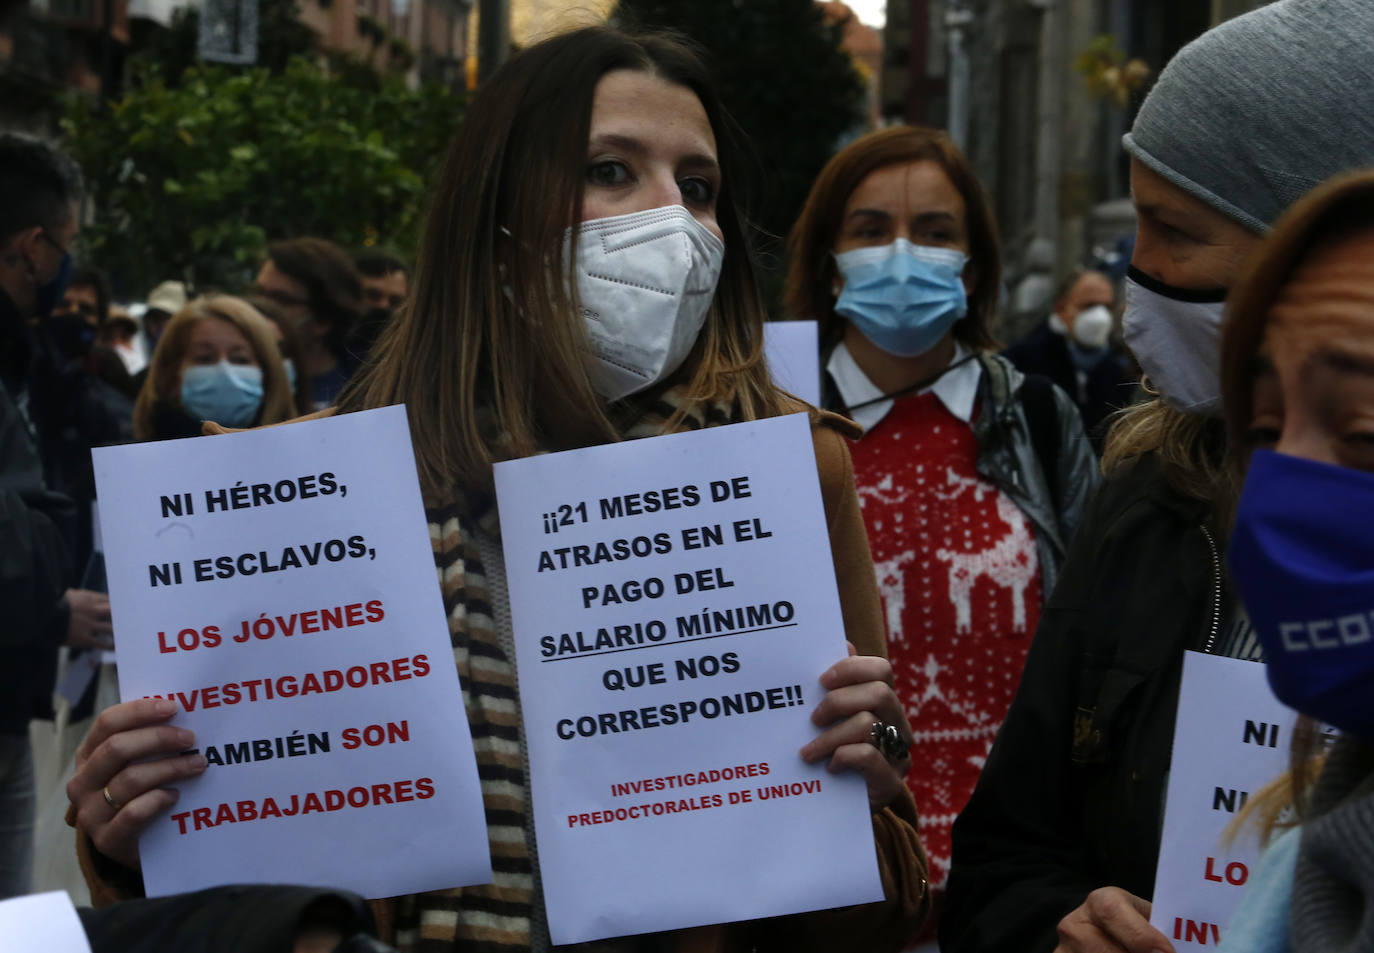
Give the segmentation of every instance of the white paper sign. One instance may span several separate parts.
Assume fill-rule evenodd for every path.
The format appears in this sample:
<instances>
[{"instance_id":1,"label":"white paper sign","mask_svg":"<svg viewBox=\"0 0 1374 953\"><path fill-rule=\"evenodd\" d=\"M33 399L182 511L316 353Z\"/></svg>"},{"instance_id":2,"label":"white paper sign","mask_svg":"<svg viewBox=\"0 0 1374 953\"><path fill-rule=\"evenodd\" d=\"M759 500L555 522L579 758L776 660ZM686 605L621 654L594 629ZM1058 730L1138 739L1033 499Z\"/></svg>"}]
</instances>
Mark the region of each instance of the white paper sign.
<instances>
[{"instance_id":1,"label":"white paper sign","mask_svg":"<svg viewBox=\"0 0 1374 953\"><path fill-rule=\"evenodd\" d=\"M765 359L776 385L813 405L819 405L821 398L821 374L818 345L818 323L813 321L771 321L764 324Z\"/></svg>"},{"instance_id":2,"label":"white paper sign","mask_svg":"<svg viewBox=\"0 0 1374 953\"><path fill-rule=\"evenodd\" d=\"M78 656L68 658L68 663L64 673L57 683L55 694L73 707L78 705L87 688L95 678L102 664L105 651L84 652Z\"/></svg>"},{"instance_id":3,"label":"white paper sign","mask_svg":"<svg viewBox=\"0 0 1374 953\"><path fill-rule=\"evenodd\" d=\"M496 478L516 644L542 880L553 941L558 944L862 903L882 899L864 781L857 774L834 775L802 761L797 751L818 732L808 719L823 695L817 677L847 653L808 419L792 416L498 463Z\"/></svg>"},{"instance_id":4,"label":"white paper sign","mask_svg":"<svg viewBox=\"0 0 1374 953\"><path fill-rule=\"evenodd\" d=\"M209 766L202 777L181 785L178 803L149 826L140 845L146 888L154 896L246 881L340 886L373 898L490 881L488 837L472 745L450 645L403 406L256 431L94 450L122 697L169 696L183 709L173 722L192 730Z\"/></svg>"},{"instance_id":5,"label":"white paper sign","mask_svg":"<svg viewBox=\"0 0 1374 953\"><path fill-rule=\"evenodd\" d=\"M3 948L11 953L91 953L84 930L70 898L63 890L0 900L0 937L4 937Z\"/></svg>"},{"instance_id":6,"label":"white paper sign","mask_svg":"<svg viewBox=\"0 0 1374 953\"><path fill-rule=\"evenodd\" d=\"M1279 703L1268 686L1264 664L1192 652L1185 654L1168 787L1166 811L1150 922L1170 939L1177 951L1215 948L1242 897L1245 884L1261 852L1256 829L1248 825L1229 846L1223 843L1222 833L1251 794L1286 771L1296 713Z\"/></svg>"}]
</instances>

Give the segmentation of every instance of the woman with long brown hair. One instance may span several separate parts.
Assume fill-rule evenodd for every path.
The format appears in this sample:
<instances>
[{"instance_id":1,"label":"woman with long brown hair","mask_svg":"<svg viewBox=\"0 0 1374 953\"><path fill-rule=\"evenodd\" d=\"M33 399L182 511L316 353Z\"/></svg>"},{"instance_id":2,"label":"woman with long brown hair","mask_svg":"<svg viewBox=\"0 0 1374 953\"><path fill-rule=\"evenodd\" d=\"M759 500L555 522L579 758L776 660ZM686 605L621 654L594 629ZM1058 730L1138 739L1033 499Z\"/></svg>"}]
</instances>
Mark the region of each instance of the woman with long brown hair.
<instances>
[{"instance_id":1,"label":"woman with long brown hair","mask_svg":"<svg viewBox=\"0 0 1374 953\"><path fill-rule=\"evenodd\" d=\"M729 125L699 60L679 42L594 28L547 40L508 61L477 95L450 150L428 219L411 296L341 400L341 412L405 402L487 809L495 883L376 903L384 934L405 949L549 949L532 831L500 534L492 493L492 462L533 454L760 418L804 408L773 388L762 361L762 307L744 224L733 198L737 183ZM810 950L900 950L926 910L925 878L914 807L902 784L910 730L889 684L878 601L843 436L845 422L816 413L812 429L846 634L858 651L821 676L827 692L812 717L824 730L800 749L801 758L860 773L866 780L886 901L874 905L592 945L591 949ZM205 769L197 755L133 764L151 755L172 755L188 744L147 701L112 708L83 749L81 766L69 787L98 890L127 883L137 862L137 832L173 800L161 786ZM900 744L878 748L875 722Z\"/></svg>"},{"instance_id":2,"label":"woman with long brown hair","mask_svg":"<svg viewBox=\"0 0 1374 953\"><path fill-rule=\"evenodd\" d=\"M1095 459L1072 401L1045 378L1027 378L996 353L991 330L998 306L1001 274L995 220L971 165L944 132L928 128L893 127L860 138L833 157L817 178L791 237L787 303L792 316L818 320L822 345L824 407L850 416L867 429L852 449L858 490L885 608L897 692L916 728L914 761L922 767L907 779L922 811L922 841L929 852L937 907L949 866L949 827L966 802L1015 690L1042 604L1098 478Z\"/></svg>"}]
</instances>

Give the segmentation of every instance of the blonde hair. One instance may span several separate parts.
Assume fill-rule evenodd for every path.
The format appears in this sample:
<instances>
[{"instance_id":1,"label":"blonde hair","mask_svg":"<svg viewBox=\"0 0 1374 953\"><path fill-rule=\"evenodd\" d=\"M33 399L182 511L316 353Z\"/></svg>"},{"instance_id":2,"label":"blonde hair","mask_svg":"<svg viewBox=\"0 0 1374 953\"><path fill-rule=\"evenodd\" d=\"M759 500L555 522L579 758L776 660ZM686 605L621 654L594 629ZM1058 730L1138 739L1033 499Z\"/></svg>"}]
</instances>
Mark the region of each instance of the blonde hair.
<instances>
[{"instance_id":1,"label":"blonde hair","mask_svg":"<svg viewBox=\"0 0 1374 953\"><path fill-rule=\"evenodd\" d=\"M135 404L133 419L135 437L140 440L155 439L154 410L159 401L180 404L180 388L182 367L191 334L196 325L207 319L218 319L230 323L245 336L263 373L263 400L256 423L262 424L280 423L296 415L296 409L276 342L269 322L255 308L238 298L226 295L205 295L192 300L169 320L149 363L148 374Z\"/></svg>"},{"instance_id":2,"label":"blonde hair","mask_svg":"<svg viewBox=\"0 0 1374 953\"><path fill-rule=\"evenodd\" d=\"M479 91L452 143L434 195L407 304L390 323L338 402L341 413L404 402L407 408L421 486L429 498L440 498L456 486L479 490L490 488L493 461L620 440L619 430L585 369L589 346L563 241L581 218L593 97L599 78L614 70L642 70L694 91L717 138L722 177L716 212L727 250L714 300L698 341L674 380L685 385L687 400L730 403L743 419L778 415L782 407L761 355L764 306L756 283L745 221L733 202L739 176L730 127L701 62L685 45L661 36L632 36L598 26L540 42L509 60ZM683 418L686 406L673 413L670 428Z\"/></svg>"},{"instance_id":3,"label":"blonde hair","mask_svg":"<svg viewBox=\"0 0 1374 953\"><path fill-rule=\"evenodd\" d=\"M1101 464L1103 473L1110 475L1125 463L1150 453L1157 455L1163 477L1170 487L1186 497L1210 504L1221 527L1229 526L1229 515L1233 509L1238 492L1234 471L1227 465L1225 424L1220 420L1200 415L1185 414L1170 407L1153 391L1147 380L1141 383L1147 391L1156 394L1153 398L1117 413L1108 434Z\"/></svg>"},{"instance_id":4,"label":"blonde hair","mask_svg":"<svg viewBox=\"0 0 1374 953\"><path fill-rule=\"evenodd\" d=\"M1246 827L1253 824L1258 828L1262 845L1267 843L1275 831L1298 826L1308 814L1308 797L1325 764L1328 753L1316 720L1308 716L1299 716L1294 728L1288 771L1266 784L1252 795L1224 830L1222 841L1228 847Z\"/></svg>"}]
</instances>

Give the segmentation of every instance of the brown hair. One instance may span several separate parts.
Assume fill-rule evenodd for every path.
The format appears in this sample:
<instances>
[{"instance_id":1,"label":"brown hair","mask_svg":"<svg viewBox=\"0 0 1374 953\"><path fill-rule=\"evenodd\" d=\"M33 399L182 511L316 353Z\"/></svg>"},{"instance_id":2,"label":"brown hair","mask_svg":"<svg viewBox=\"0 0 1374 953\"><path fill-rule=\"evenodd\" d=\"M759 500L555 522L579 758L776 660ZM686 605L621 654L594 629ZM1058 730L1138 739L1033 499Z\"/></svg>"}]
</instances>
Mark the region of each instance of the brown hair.
<instances>
[{"instance_id":1,"label":"brown hair","mask_svg":"<svg viewBox=\"0 0 1374 953\"><path fill-rule=\"evenodd\" d=\"M488 488L495 460L618 440L619 434L586 373L588 344L564 243L580 221L594 91L601 77L614 70L646 71L691 89L701 102L717 140L723 182L717 198L717 218L727 249L713 304L695 347L673 379L685 383L690 400L732 401L745 419L775 415L782 410L762 359L762 306L743 218L734 205L738 157L729 120L697 55L680 41L661 35L633 36L598 26L550 38L512 57L478 91L449 149L426 222L408 302L387 326L365 365L339 399L342 412L405 402L423 489L439 496L455 485Z\"/></svg>"},{"instance_id":2,"label":"brown hair","mask_svg":"<svg viewBox=\"0 0 1374 953\"><path fill-rule=\"evenodd\" d=\"M361 278L352 258L334 243L320 238L305 237L271 242L267 247L267 256L278 270L306 286L310 311L313 318L330 329L328 339L331 348L339 352L348 333L363 312L363 296Z\"/></svg>"},{"instance_id":3,"label":"brown hair","mask_svg":"<svg viewBox=\"0 0 1374 953\"><path fill-rule=\"evenodd\" d=\"M134 434L138 440L153 440L157 435L153 421L156 403L162 402L180 404L181 366L192 330L201 321L212 318L223 320L233 325L246 337L263 373L263 399L256 424L278 424L297 415L275 340L266 318L241 299L226 295L208 295L194 299L169 320L149 363L147 376L136 400L133 416Z\"/></svg>"},{"instance_id":4,"label":"brown hair","mask_svg":"<svg viewBox=\"0 0 1374 953\"><path fill-rule=\"evenodd\" d=\"M787 242L790 262L785 289L785 304L790 317L819 321L822 346L827 347L840 340L846 322L833 311L837 270L833 254L842 223L845 205L864 179L882 168L929 160L940 166L964 200L970 263L975 277L967 315L955 324L953 332L957 341L974 350L997 347L992 331L1001 292L1001 260L996 225L987 197L967 158L942 130L900 125L863 136L832 157L817 178Z\"/></svg>"},{"instance_id":5,"label":"brown hair","mask_svg":"<svg viewBox=\"0 0 1374 953\"><path fill-rule=\"evenodd\" d=\"M1229 469L1239 483L1250 460L1247 435L1251 418L1256 362L1272 307L1303 261L1318 247L1337 241L1354 230L1374 227L1374 169L1337 176L1295 203L1280 219L1256 253L1250 257L1229 296L1221 343L1221 385L1230 452ZM1292 823L1301 822L1306 812L1307 800L1325 755L1324 738L1313 719L1303 715L1294 731L1288 774L1262 789L1247 805L1247 811L1233 823L1237 827L1256 816L1266 837L1278 825L1286 807L1293 807Z\"/></svg>"},{"instance_id":6,"label":"brown hair","mask_svg":"<svg viewBox=\"0 0 1374 953\"><path fill-rule=\"evenodd\" d=\"M1265 331L1270 310L1296 270L1316 247L1339 240L1353 230L1374 227L1374 169L1340 175L1307 195L1278 220L1272 233L1248 262L1228 301L1221 346L1221 382L1228 432L1237 451L1232 464L1242 472L1248 461L1244 437L1250 421L1254 363Z\"/></svg>"},{"instance_id":7,"label":"brown hair","mask_svg":"<svg viewBox=\"0 0 1374 953\"><path fill-rule=\"evenodd\" d=\"M1097 268L1077 267L1061 279L1055 290L1052 301L1055 306L1061 305L1067 300L1081 280L1089 275L1095 275L1103 279L1112 287L1114 296L1116 292L1116 283L1109 274Z\"/></svg>"},{"instance_id":8,"label":"brown hair","mask_svg":"<svg viewBox=\"0 0 1374 953\"><path fill-rule=\"evenodd\" d=\"M294 402L301 413L307 413L313 410L313 396L312 379L305 367L303 359L304 347L299 330L276 301L264 295L250 293L240 297L277 328L281 335L278 345L281 358L291 360L296 373L296 385L293 391Z\"/></svg>"}]
</instances>

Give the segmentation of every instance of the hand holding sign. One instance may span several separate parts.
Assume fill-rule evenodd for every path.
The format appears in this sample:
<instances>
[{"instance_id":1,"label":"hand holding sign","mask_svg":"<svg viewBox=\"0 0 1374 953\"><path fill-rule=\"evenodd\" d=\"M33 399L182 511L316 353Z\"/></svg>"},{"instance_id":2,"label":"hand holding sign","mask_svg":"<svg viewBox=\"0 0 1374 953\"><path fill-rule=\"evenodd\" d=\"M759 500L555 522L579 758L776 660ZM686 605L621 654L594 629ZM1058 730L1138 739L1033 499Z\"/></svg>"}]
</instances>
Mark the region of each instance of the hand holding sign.
<instances>
[{"instance_id":1,"label":"hand holding sign","mask_svg":"<svg viewBox=\"0 0 1374 953\"><path fill-rule=\"evenodd\" d=\"M872 743L872 728L875 721L896 726L903 741L909 748L913 738L903 708L892 687L893 677L890 663L881 657L860 656L852 643L847 643L850 657L836 664L821 675L820 684L828 691L812 715L812 723L829 728L802 748L801 757L811 764L829 758L829 771L855 770L866 779L871 807L880 809L895 800L904 788L903 778L911 765L909 752L894 763Z\"/></svg>"},{"instance_id":2,"label":"hand holding sign","mask_svg":"<svg viewBox=\"0 0 1374 953\"><path fill-rule=\"evenodd\" d=\"M68 589L66 593L70 615L66 644L74 648L110 649L114 646L110 618L110 605L107 597L102 593L81 589Z\"/></svg>"},{"instance_id":3,"label":"hand holding sign","mask_svg":"<svg viewBox=\"0 0 1374 953\"><path fill-rule=\"evenodd\" d=\"M207 762L201 754L179 755L195 744L193 732L166 724L178 710L175 702L159 699L135 699L106 709L97 719L76 754L77 771L67 785L68 798L77 809L77 826L89 835L99 852L131 869L139 866L138 839L148 824L177 802L177 791L168 785L203 774Z\"/></svg>"},{"instance_id":4,"label":"hand holding sign","mask_svg":"<svg viewBox=\"0 0 1374 953\"><path fill-rule=\"evenodd\" d=\"M1064 918L1058 926L1059 942L1055 953L1174 953L1173 946L1162 933L1150 925L1148 918L1151 911L1151 903L1117 887L1104 887L1092 892L1081 906Z\"/></svg>"}]
</instances>

